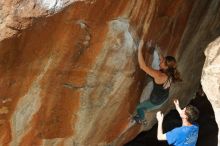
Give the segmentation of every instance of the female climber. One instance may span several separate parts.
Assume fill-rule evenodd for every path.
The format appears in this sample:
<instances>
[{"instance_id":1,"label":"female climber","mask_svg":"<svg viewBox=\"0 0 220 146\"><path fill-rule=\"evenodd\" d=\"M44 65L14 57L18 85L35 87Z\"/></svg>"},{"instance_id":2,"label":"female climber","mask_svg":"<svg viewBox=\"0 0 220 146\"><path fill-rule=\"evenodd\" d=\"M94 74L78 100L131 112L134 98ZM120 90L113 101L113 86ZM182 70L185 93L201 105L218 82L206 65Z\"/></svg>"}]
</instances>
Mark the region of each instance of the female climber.
<instances>
[{"instance_id":1,"label":"female climber","mask_svg":"<svg viewBox=\"0 0 220 146\"><path fill-rule=\"evenodd\" d=\"M177 69L177 65L176 60L174 57L170 56L166 56L165 58L160 55L159 59L160 59L159 65L159 69L155 69L150 66L146 65L142 54L142 50L144 43L143 38L140 42L138 49L138 59L139 67L150 76L153 78L153 89L148 100L146 100L139 104L136 109L137 114L133 117L133 119L136 123L141 124L146 124L145 115L145 110L149 109L149 104L155 106L162 104L167 99L169 95L169 91L171 84L176 82L181 81L180 75ZM150 42L149 46L149 41L148 43L148 47L152 47Z\"/></svg>"}]
</instances>

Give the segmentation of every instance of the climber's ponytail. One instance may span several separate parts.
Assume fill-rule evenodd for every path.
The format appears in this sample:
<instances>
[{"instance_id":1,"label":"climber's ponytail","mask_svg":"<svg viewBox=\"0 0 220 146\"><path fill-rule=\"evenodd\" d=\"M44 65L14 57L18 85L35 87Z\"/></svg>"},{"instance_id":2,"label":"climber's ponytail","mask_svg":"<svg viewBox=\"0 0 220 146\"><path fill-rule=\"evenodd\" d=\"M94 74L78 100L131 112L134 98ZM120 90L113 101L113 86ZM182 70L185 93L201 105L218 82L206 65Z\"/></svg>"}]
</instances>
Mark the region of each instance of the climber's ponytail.
<instances>
[{"instance_id":1,"label":"climber's ponytail","mask_svg":"<svg viewBox=\"0 0 220 146\"><path fill-rule=\"evenodd\" d=\"M165 63L168 67L168 68L165 73L169 76L167 77L171 77L172 81L172 82L176 83L174 82L179 82L183 80L181 79L179 71L177 70L177 66L176 59L174 57L170 56L166 56L165 59Z\"/></svg>"}]
</instances>

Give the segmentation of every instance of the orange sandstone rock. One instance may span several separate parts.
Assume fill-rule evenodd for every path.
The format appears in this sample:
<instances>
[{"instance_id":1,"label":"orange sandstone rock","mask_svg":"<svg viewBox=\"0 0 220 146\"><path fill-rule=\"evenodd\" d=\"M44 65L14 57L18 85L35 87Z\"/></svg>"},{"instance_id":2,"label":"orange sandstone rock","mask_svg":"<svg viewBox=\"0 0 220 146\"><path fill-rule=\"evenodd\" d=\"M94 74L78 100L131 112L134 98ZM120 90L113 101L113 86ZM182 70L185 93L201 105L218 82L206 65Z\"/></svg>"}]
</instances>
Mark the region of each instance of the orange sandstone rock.
<instances>
[{"instance_id":1,"label":"orange sandstone rock","mask_svg":"<svg viewBox=\"0 0 220 146\"><path fill-rule=\"evenodd\" d=\"M0 144L14 146L18 145L23 146L89 146L123 145L138 134L143 129L148 130L155 122L155 111L148 113L148 127L135 126L130 129L126 130L130 118L133 113L138 102L144 85L145 75L139 68L137 62L137 45L140 38L144 37L146 41L151 38L161 47L164 54L179 55L181 60L184 48L179 50L182 40L187 34L183 32L190 26L189 22L192 9L196 9L196 5L190 0L157 1L153 0L138 1L132 0L65 0L13 1L1 1L0 18L1 16L0 29L0 99L7 98L12 100L0 104L1 108L4 104L9 108L8 112L0 116L1 123L0 138ZM145 57L148 64L151 60L151 56L146 53ZM167 105L161 109L167 112L171 107ZM179 66L182 72L186 71L183 66ZM196 87L184 86L185 90ZM191 76L187 74L185 78ZM178 88L174 91L179 92Z\"/></svg>"}]
</instances>

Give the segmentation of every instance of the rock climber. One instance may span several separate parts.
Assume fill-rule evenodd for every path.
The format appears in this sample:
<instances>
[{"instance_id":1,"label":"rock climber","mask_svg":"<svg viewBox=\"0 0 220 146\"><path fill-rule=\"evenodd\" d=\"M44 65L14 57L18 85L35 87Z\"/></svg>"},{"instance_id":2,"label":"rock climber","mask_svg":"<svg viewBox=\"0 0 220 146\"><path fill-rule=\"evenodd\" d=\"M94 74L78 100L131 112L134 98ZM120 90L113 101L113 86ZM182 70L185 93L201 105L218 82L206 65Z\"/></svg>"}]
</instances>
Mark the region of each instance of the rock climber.
<instances>
[{"instance_id":1,"label":"rock climber","mask_svg":"<svg viewBox=\"0 0 220 146\"><path fill-rule=\"evenodd\" d=\"M146 73L153 78L153 89L148 100L146 100L139 104L136 109L136 115L132 118L136 123L141 124L146 124L145 113L149 106L149 103L154 106L156 106L162 104L167 99L169 95L169 91L171 84L183 80L181 80L179 71L177 69L177 63L175 58L171 56L162 57L164 56L160 55L159 60L160 58L159 65L159 69L155 69L150 66L146 65L146 64L143 57L142 50L144 43L143 39L142 38L138 47L138 62L141 69ZM148 47L152 48L151 43L148 42Z\"/></svg>"}]
</instances>

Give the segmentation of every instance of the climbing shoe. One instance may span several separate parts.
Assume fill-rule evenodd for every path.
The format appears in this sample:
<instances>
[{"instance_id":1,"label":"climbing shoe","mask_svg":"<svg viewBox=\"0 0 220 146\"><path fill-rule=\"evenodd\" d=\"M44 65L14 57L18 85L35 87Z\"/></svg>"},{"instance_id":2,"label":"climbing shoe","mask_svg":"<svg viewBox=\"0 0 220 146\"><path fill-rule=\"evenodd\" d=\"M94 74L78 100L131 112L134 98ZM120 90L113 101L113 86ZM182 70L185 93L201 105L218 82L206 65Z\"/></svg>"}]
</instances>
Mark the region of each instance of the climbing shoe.
<instances>
[{"instance_id":1,"label":"climbing shoe","mask_svg":"<svg viewBox=\"0 0 220 146\"><path fill-rule=\"evenodd\" d=\"M132 119L135 123L145 125L147 125L147 121L146 120L141 118L139 115L135 115Z\"/></svg>"},{"instance_id":2,"label":"climbing shoe","mask_svg":"<svg viewBox=\"0 0 220 146\"><path fill-rule=\"evenodd\" d=\"M132 120L136 122L134 123L141 124L142 122L142 120L140 116L139 115L135 115L132 119L134 119Z\"/></svg>"}]
</instances>

